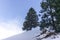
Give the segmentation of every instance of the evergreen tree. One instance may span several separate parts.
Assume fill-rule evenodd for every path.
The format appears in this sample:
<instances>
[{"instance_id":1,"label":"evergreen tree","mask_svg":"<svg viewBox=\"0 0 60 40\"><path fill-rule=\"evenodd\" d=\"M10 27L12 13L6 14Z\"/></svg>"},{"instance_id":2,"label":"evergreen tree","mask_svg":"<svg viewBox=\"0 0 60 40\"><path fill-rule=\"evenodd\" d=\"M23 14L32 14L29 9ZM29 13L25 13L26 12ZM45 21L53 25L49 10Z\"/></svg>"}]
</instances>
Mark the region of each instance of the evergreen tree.
<instances>
[{"instance_id":1,"label":"evergreen tree","mask_svg":"<svg viewBox=\"0 0 60 40\"><path fill-rule=\"evenodd\" d=\"M27 14L26 19L25 17L25 22L23 24L23 30L27 30L27 31L32 29L33 28L37 27L38 25L38 17L35 10L32 8L30 8L28 13Z\"/></svg>"},{"instance_id":2,"label":"evergreen tree","mask_svg":"<svg viewBox=\"0 0 60 40\"><path fill-rule=\"evenodd\" d=\"M40 12L43 14L41 18L42 20L40 22L40 27L43 31L44 28L49 28L50 26L50 30L55 30L56 33L60 32L60 0L44 0L43 2L42 0L41 6L42 10Z\"/></svg>"},{"instance_id":3,"label":"evergreen tree","mask_svg":"<svg viewBox=\"0 0 60 40\"><path fill-rule=\"evenodd\" d=\"M42 34L46 33L45 28L51 28L49 29L50 32L46 34L48 35L46 35L42 38L37 38L41 40L44 38L47 38L53 35L57 35L57 33L60 33L60 0L43 0L41 4L42 11L41 9L40 13L42 14L41 17L42 15L41 19L43 20L40 21L40 25L39 25L41 30L43 30L41 34ZM50 30L54 30L54 32L51 32ZM38 37L40 36L39 34ZM47 29L47 31L48 31L48 30ZM54 36L54 38L55 38L55 37Z\"/></svg>"}]
</instances>

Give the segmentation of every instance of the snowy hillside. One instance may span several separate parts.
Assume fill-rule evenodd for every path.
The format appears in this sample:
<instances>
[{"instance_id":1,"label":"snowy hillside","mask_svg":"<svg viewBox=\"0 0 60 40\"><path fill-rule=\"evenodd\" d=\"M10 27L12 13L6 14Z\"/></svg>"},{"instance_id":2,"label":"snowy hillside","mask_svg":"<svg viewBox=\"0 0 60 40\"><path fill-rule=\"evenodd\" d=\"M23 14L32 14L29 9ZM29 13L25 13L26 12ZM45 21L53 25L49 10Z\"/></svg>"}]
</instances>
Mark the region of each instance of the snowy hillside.
<instances>
[{"instance_id":1,"label":"snowy hillside","mask_svg":"<svg viewBox=\"0 0 60 40\"><path fill-rule=\"evenodd\" d=\"M39 33L39 30L34 30L26 32L25 32L21 34L16 35L5 39L3 40L36 40L36 39L35 35L36 37ZM50 37L42 40L60 40L60 37L58 33L57 38L53 39Z\"/></svg>"},{"instance_id":2,"label":"snowy hillside","mask_svg":"<svg viewBox=\"0 0 60 40\"><path fill-rule=\"evenodd\" d=\"M60 35L58 34L55 39L51 37L44 39L42 40L60 40Z\"/></svg>"},{"instance_id":3,"label":"snowy hillside","mask_svg":"<svg viewBox=\"0 0 60 40\"><path fill-rule=\"evenodd\" d=\"M5 39L3 40L30 40L34 39L34 38L38 33L39 35L39 30L33 30L31 31L25 32L21 34L16 35Z\"/></svg>"}]
</instances>

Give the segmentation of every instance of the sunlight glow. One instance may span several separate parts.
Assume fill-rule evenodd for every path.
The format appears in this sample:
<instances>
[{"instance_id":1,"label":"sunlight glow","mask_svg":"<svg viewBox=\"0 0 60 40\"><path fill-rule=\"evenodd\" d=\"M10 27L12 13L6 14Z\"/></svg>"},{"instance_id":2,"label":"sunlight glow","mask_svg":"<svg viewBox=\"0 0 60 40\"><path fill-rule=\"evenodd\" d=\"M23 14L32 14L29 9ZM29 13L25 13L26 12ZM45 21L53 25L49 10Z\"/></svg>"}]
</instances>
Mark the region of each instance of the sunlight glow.
<instances>
[{"instance_id":1,"label":"sunlight glow","mask_svg":"<svg viewBox=\"0 0 60 40\"><path fill-rule=\"evenodd\" d=\"M15 20L11 21L5 22L0 22L0 39L4 39L10 37L14 35L19 34L23 32L21 29L21 28L18 27L18 22Z\"/></svg>"}]
</instances>

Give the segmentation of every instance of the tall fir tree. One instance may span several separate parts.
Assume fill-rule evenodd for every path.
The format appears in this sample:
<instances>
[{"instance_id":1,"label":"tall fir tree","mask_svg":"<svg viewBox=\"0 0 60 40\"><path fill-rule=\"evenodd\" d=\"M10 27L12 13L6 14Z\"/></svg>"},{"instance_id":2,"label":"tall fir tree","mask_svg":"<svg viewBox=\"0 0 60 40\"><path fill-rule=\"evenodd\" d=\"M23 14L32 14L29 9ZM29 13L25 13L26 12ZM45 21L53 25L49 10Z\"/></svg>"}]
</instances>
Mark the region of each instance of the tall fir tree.
<instances>
[{"instance_id":1,"label":"tall fir tree","mask_svg":"<svg viewBox=\"0 0 60 40\"><path fill-rule=\"evenodd\" d=\"M47 38L53 35L57 35L55 34L60 33L60 0L44 0L41 2L41 6L42 10L39 12L42 14L41 17L42 15L41 19L42 19L39 24L41 24L39 26L41 31L42 30L44 31L40 34L43 34L47 32L48 30L46 31L45 27L46 28L51 28L49 30L49 34L48 32L47 35L43 36L45 37L39 38L36 40L42 40L43 38ZM54 30L54 32L51 32L50 30ZM39 37L41 35L36 35Z\"/></svg>"},{"instance_id":2,"label":"tall fir tree","mask_svg":"<svg viewBox=\"0 0 60 40\"><path fill-rule=\"evenodd\" d=\"M33 28L37 27L38 25L38 17L35 10L32 8L30 8L25 19L25 22L23 24L23 30L27 30L27 31L32 29Z\"/></svg>"},{"instance_id":3,"label":"tall fir tree","mask_svg":"<svg viewBox=\"0 0 60 40\"><path fill-rule=\"evenodd\" d=\"M41 6L42 10L40 12L43 14L41 18L42 20L40 22L40 27L41 29L48 28L50 27L51 29L49 30L56 30L54 31L58 33L59 31L60 33L60 0L44 0L43 2L42 0Z\"/></svg>"}]
</instances>

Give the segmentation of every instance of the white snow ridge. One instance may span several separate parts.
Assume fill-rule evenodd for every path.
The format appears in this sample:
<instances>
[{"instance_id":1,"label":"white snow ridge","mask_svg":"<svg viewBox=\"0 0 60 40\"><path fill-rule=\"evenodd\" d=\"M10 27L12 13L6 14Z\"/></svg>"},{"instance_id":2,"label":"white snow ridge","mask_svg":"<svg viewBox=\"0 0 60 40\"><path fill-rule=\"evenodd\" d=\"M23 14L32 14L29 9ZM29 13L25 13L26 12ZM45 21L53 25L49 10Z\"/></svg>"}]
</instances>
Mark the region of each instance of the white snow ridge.
<instances>
[{"instance_id":1,"label":"white snow ridge","mask_svg":"<svg viewBox=\"0 0 60 40\"><path fill-rule=\"evenodd\" d=\"M40 30L36 29L34 30L30 30L32 31L25 32L21 34L16 35L8 38L2 40L37 40L35 36L38 36L36 35L40 34ZM58 34L56 38L53 39L52 37L49 37L45 39L45 38L41 40L60 40L60 35ZM42 37L42 36L41 35L41 37ZM40 39L39 38L39 40L40 40Z\"/></svg>"}]
</instances>

